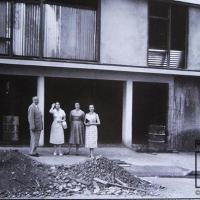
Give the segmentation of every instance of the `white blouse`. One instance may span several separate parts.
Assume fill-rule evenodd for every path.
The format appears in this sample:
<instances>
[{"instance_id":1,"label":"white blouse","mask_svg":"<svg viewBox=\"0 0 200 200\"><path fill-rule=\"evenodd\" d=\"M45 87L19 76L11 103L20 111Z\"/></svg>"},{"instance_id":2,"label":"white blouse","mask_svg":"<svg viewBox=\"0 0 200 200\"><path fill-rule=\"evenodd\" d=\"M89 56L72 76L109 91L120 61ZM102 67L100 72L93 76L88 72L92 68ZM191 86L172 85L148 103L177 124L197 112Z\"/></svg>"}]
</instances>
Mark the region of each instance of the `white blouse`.
<instances>
[{"instance_id":1,"label":"white blouse","mask_svg":"<svg viewBox=\"0 0 200 200\"><path fill-rule=\"evenodd\" d=\"M54 120L59 121L64 120L62 119L66 117L65 111L61 109L58 110L54 108L51 112L53 114Z\"/></svg>"}]
</instances>

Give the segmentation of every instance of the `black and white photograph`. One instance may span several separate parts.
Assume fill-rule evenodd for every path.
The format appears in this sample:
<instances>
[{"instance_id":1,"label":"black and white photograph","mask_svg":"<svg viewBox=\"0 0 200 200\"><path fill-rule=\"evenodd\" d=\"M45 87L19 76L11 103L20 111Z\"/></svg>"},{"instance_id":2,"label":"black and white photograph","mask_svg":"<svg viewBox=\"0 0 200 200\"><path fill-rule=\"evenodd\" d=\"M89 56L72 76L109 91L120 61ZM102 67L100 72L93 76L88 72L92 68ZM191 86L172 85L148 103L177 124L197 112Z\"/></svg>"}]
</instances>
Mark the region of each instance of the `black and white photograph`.
<instances>
[{"instance_id":1,"label":"black and white photograph","mask_svg":"<svg viewBox=\"0 0 200 200\"><path fill-rule=\"evenodd\" d=\"M200 0L0 0L0 199L152 199L200 199Z\"/></svg>"}]
</instances>

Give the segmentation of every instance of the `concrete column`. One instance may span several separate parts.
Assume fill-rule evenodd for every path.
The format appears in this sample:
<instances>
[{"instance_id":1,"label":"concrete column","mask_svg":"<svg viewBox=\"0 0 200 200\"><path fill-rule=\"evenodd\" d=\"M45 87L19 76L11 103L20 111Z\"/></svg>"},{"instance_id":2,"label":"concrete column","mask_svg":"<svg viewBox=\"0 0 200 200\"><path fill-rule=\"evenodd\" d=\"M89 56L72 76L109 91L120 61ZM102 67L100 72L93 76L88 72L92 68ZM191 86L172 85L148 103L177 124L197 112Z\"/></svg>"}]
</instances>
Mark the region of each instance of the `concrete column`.
<instances>
[{"instance_id":1,"label":"concrete column","mask_svg":"<svg viewBox=\"0 0 200 200\"><path fill-rule=\"evenodd\" d=\"M133 81L131 80L127 80L129 81L124 82L123 89L123 112L122 129L122 141L125 146L131 147L132 143L132 119L133 95Z\"/></svg>"},{"instance_id":2,"label":"concrete column","mask_svg":"<svg viewBox=\"0 0 200 200\"><path fill-rule=\"evenodd\" d=\"M178 123L175 110L174 93L174 81L169 84L169 89L168 106L168 130L167 145L167 149L170 151L176 151L177 145L177 129Z\"/></svg>"},{"instance_id":3,"label":"concrete column","mask_svg":"<svg viewBox=\"0 0 200 200\"><path fill-rule=\"evenodd\" d=\"M39 107L42 113L43 117L43 124L44 122L44 99L45 95L44 97L45 93L44 95L45 87L45 81L43 76L41 76L37 78L37 95L39 98ZM43 130L41 133L39 142L39 146L44 146L44 128ZM44 123L43 126L44 127Z\"/></svg>"}]
</instances>

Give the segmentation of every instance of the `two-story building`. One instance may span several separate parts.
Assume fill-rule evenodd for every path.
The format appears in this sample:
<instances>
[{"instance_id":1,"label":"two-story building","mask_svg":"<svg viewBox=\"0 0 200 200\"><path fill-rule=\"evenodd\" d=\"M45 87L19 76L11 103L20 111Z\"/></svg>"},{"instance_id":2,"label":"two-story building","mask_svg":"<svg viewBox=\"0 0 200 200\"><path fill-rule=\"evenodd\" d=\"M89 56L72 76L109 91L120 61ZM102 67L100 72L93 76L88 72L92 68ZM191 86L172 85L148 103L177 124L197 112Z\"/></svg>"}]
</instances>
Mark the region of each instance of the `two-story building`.
<instances>
[{"instance_id":1,"label":"two-story building","mask_svg":"<svg viewBox=\"0 0 200 200\"><path fill-rule=\"evenodd\" d=\"M18 144L29 145L29 134L27 118L27 109L32 96L38 95L40 100L40 107L44 115L44 144L49 144L49 132L52 119L48 111L53 102L59 101L67 114L73 107L75 102L80 102L83 110L87 112L89 104L94 104L102 122L99 128L99 143L122 143L129 147L133 144L145 144L148 140L148 130L151 123L167 126L167 137L166 141L168 150L178 149L183 150L187 147L191 147L193 139L200 134L200 84L199 80L200 72L200 2L193 0L41 0L0 0L0 7L0 116L0 145L11 144L6 138L6 133L3 129L3 120L5 116L17 116L19 121L19 133Z\"/></svg>"}]
</instances>

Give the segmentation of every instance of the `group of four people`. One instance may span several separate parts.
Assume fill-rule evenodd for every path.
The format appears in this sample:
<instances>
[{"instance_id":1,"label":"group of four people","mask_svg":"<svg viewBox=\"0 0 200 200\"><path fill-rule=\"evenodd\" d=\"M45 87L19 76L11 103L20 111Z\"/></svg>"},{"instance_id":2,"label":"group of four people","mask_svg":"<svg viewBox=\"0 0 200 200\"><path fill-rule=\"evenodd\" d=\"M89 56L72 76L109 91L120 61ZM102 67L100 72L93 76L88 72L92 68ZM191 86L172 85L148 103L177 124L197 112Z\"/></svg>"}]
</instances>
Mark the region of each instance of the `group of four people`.
<instances>
[{"instance_id":1,"label":"group of four people","mask_svg":"<svg viewBox=\"0 0 200 200\"><path fill-rule=\"evenodd\" d=\"M66 154L70 154L72 145L76 145L76 155L80 154L79 153L79 147L85 143L85 147L90 149L90 157L93 157L93 151L97 146L98 134L97 125L101 124L98 114L94 112L94 105L89 105L89 113L85 114L80 108L80 104L75 102L75 108L70 113L69 120L71 125L70 127L69 150ZM67 127L65 111L60 107L60 102L55 102L57 103L53 103L49 111L53 116L53 122L51 126L50 139L50 143L54 145L54 155L58 155L62 156L63 154L61 149L61 145L65 143L64 136L64 131ZM42 114L38 107L39 100L38 97L33 97L33 103L29 106L28 113L28 117L30 129L30 134L31 138L30 145L30 155L34 156L38 156L38 153L36 152L39 140L41 130L43 129Z\"/></svg>"}]
</instances>

